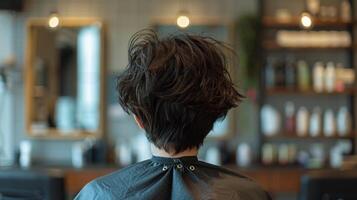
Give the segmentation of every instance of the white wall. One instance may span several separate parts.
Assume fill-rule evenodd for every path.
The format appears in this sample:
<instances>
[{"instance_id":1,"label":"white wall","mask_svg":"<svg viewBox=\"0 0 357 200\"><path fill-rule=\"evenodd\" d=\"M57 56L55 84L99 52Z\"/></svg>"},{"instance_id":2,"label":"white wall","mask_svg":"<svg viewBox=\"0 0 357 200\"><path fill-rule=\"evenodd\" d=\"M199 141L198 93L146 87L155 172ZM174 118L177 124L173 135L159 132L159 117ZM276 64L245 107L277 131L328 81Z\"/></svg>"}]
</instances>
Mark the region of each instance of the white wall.
<instances>
[{"instance_id":1,"label":"white wall","mask_svg":"<svg viewBox=\"0 0 357 200\"><path fill-rule=\"evenodd\" d=\"M13 45L14 39L14 22L15 20L13 16L10 12L1 11L0 14L0 26L1 24L0 33L0 68L3 63L5 59L7 59L14 54L14 43Z\"/></svg>"},{"instance_id":2,"label":"white wall","mask_svg":"<svg viewBox=\"0 0 357 200\"><path fill-rule=\"evenodd\" d=\"M8 90L3 82L2 83L0 79L0 164L5 164L12 161L14 157L13 148L13 136L14 128L13 124L14 118L13 108L14 108L12 91ZM4 67L4 62L10 58L14 56L14 23L15 19L11 13L2 11L4 12L0 12L0 67Z\"/></svg>"}]
</instances>

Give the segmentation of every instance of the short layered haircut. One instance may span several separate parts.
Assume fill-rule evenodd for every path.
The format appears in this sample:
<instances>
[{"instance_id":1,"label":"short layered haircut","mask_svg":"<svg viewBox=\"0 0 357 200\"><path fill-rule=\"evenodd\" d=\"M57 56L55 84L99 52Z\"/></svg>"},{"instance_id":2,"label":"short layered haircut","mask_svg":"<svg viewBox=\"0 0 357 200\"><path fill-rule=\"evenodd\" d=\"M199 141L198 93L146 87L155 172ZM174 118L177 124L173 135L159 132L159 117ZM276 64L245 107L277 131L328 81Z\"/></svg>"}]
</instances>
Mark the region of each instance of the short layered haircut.
<instances>
[{"instance_id":1,"label":"short layered haircut","mask_svg":"<svg viewBox=\"0 0 357 200\"><path fill-rule=\"evenodd\" d=\"M119 103L127 113L132 113L140 119L145 130L148 140L157 147L168 152L178 153L188 149L199 148L217 120L225 117L229 109L238 106L243 96L235 88L227 69L226 51L228 48L222 43L210 37L180 33L161 38L152 30L143 30L133 35L129 42L128 59L128 66L117 78L117 90L119 94Z\"/></svg>"}]
</instances>

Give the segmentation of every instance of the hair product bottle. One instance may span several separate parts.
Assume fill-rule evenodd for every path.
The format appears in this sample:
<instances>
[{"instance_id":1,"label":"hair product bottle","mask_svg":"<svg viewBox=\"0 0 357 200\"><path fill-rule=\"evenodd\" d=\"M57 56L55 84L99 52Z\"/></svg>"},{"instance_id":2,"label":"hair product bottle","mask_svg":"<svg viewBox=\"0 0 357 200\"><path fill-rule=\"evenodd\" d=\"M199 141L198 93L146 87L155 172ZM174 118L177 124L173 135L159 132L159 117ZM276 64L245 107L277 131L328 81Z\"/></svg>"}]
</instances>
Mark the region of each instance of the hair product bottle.
<instances>
[{"instance_id":1,"label":"hair product bottle","mask_svg":"<svg viewBox=\"0 0 357 200\"><path fill-rule=\"evenodd\" d=\"M313 69L313 85L314 91L319 92L323 92L324 88L324 78L325 70L323 65L322 62L316 62Z\"/></svg>"},{"instance_id":2,"label":"hair product bottle","mask_svg":"<svg viewBox=\"0 0 357 200\"><path fill-rule=\"evenodd\" d=\"M351 116L346 106L344 106L340 108L338 112L336 122L337 120L337 132L339 136L346 136L351 133L351 129L352 123Z\"/></svg>"},{"instance_id":3,"label":"hair product bottle","mask_svg":"<svg viewBox=\"0 0 357 200\"><path fill-rule=\"evenodd\" d=\"M300 107L298 111L297 112L296 123L297 135L301 137L307 136L309 124L309 115L308 110L304 107Z\"/></svg>"},{"instance_id":4,"label":"hair product bottle","mask_svg":"<svg viewBox=\"0 0 357 200\"><path fill-rule=\"evenodd\" d=\"M321 111L319 107L315 107L313 110L313 111L310 118L310 126L309 130L310 136L315 137L320 135L321 131Z\"/></svg>"},{"instance_id":5,"label":"hair product bottle","mask_svg":"<svg viewBox=\"0 0 357 200\"><path fill-rule=\"evenodd\" d=\"M335 66L333 62L328 62L326 67L325 76L325 88L327 92L333 92L335 90L335 86L336 76Z\"/></svg>"},{"instance_id":6,"label":"hair product bottle","mask_svg":"<svg viewBox=\"0 0 357 200\"><path fill-rule=\"evenodd\" d=\"M295 106L293 102L288 101L285 105L285 131L289 134L291 134L295 132L295 120L296 122L295 115Z\"/></svg>"},{"instance_id":7,"label":"hair product bottle","mask_svg":"<svg viewBox=\"0 0 357 200\"><path fill-rule=\"evenodd\" d=\"M326 137L330 137L334 135L336 130L336 125L333 111L330 109L329 109L325 111L324 115L323 130L324 134Z\"/></svg>"},{"instance_id":8,"label":"hair product bottle","mask_svg":"<svg viewBox=\"0 0 357 200\"><path fill-rule=\"evenodd\" d=\"M351 14L351 6L348 0L342 0L340 7L340 16L342 21L346 22L350 22L351 20L352 15Z\"/></svg>"},{"instance_id":9,"label":"hair product bottle","mask_svg":"<svg viewBox=\"0 0 357 200\"><path fill-rule=\"evenodd\" d=\"M306 62L301 60L297 62L298 74L298 86L299 90L304 91L308 90L310 86L310 74L308 66Z\"/></svg>"}]
</instances>

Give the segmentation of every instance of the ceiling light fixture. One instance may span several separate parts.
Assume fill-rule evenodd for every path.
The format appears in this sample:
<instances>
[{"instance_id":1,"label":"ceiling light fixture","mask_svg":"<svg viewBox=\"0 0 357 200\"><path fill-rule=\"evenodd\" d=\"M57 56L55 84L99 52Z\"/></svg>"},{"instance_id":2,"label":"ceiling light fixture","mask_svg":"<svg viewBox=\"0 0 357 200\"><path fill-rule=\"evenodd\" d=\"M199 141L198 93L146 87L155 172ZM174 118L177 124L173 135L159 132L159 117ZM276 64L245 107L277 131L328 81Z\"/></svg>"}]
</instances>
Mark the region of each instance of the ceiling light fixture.
<instances>
[{"instance_id":1,"label":"ceiling light fixture","mask_svg":"<svg viewBox=\"0 0 357 200\"><path fill-rule=\"evenodd\" d=\"M187 5L185 0L179 0L179 10L176 21L178 27L183 29L187 28L190 24L190 18L188 16Z\"/></svg>"},{"instance_id":2,"label":"ceiling light fixture","mask_svg":"<svg viewBox=\"0 0 357 200\"><path fill-rule=\"evenodd\" d=\"M58 15L57 12L52 12L49 17L48 21L48 25L49 27L55 29L53 28L57 28L60 24L60 20Z\"/></svg>"},{"instance_id":3,"label":"ceiling light fixture","mask_svg":"<svg viewBox=\"0 0 357 200\"><path fill-rule=\"evenodd\" d=\"M301 15L300 22L301 26L305 29L310 29L313 25L313 20L311 14L307 12L303 12Z\"/></svg>"},{"instance_id":4,"label":"ceiling light fixture","mask_svg":"<svg viewBox=\"0 0 357 200\"><path fill-rule=\"evenodd\" d=\"M181 28L187 28L189 26L190 22L190 20L188 16L184 14L182 14L178 16L176 21L178 26Z\"/></svg>"}]
</instances>

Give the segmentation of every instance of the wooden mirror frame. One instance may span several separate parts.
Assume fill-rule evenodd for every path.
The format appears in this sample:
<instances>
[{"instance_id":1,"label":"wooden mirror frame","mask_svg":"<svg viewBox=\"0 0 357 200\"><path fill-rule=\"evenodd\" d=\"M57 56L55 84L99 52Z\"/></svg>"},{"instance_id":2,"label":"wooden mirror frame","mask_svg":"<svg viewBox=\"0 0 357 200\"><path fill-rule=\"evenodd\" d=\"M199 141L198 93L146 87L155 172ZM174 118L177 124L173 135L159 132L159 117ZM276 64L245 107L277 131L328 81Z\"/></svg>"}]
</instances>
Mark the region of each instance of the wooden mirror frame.
<instances>
[{"instance_id":1,"label":"wooden mirror frame","mask_svg":"<svg viewBox=\"0 0 357 200\"><path fill-rule=\"evenodd\" d=\"M193 24L191 22L189 26L205 26L209 27L222 26L226 28L228 34L227 41L222 41L228 44L233 48L235 48L236 40L235 34L236 26L234 22L229 21L223 22L219 20L215 19L206 20L202 19L195 19ZM238 127L237 126L237 109L233 107L228 113L226 117L228 121L228 130L220 136L207 136L206 141L225 141L234 138L237 134ZM152 21L151 26L152 30L158 30L158 26L170 26L174 25L177 26L176 22L176 18L157 18ZM230 73L232 79L234 83L237 83L237 75L236 77L238 63L236 58L230 58L231 62L227 62L229 63L228 69Z\"/></svg>"},{"instance_id":2,"label":"wooden mirror frame","mask_svg":"<svg viewBox=\"0 0 357 200\"><path fill-rule=\"evenodd\" d=\"M33 100L32 96L33 92L34 77L33 68L33 60L36 35L34 28L39 27L48 27L48 18L32 18L27 21L26 27L27 31L24 69L25 75L24 87L25 103L25 127L26 133L30 138L39 139L68 140L76 140L88 138L99 138L103 137L105 130L105 51L104 26L102 21L100 19L92 18L60 18L60 23L58 28L65 27L80 27L84 26L95 25L100 28L100 84L99 88L100 100L99 118L100 122L97 131L73 130L75 131L66 132L66 134L61 134L61 131L55 128L51 128L41 131L32 130L31 125L31 117L33 112Z\"/></svg>"}]
</instances>

